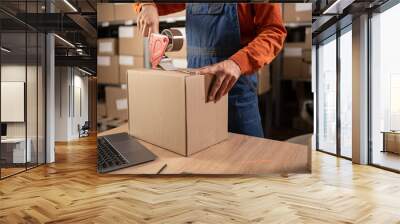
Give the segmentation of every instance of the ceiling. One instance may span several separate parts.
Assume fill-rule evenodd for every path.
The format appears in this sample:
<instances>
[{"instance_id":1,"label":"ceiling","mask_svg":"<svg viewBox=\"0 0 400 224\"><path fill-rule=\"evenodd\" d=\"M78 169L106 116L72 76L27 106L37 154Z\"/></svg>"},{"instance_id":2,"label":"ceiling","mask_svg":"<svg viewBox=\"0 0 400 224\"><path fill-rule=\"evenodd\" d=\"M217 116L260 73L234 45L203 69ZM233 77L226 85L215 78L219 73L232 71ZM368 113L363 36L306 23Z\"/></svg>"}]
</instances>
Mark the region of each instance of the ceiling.
<instances>
[{"instance_id":1,"label":"ceiling","mask_svg":"<svg viewBox=\"0 0 400 224\"><path fill-rule=\"evenodd\" d=\"M2 60L26 61L25 56L36 58L37 52L44 49L44 43L37 44L38 41L44 41L44 32L56 33L60 38L55 37L56 66L61 59L61 64L67 64L68 57L75 57L85 56L84 60L90 60L94 64L90 66L90 70L95 71L96 67L95 61L96 57L97 22L96 19L96 0L0 0L0 17L1 45L12 52L6 52L2 51ZM71 60L75 63L77 63L81 60ZM74 66L79 66L79 64L73 64L68 64ZM84 63L87 68L89 63Z\"/></svg>"}]
</instances>

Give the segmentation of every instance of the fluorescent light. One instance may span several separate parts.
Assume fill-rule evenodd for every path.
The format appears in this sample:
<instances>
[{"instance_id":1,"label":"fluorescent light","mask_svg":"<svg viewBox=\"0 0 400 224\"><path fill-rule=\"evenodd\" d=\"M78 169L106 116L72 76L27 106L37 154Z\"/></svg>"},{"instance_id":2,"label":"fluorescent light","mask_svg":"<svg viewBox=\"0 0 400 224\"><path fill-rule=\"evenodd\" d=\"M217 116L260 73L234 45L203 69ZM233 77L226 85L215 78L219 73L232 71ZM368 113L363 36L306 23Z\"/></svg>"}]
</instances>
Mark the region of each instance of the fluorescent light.
<instances>
[{"instance_id":1,"label":"fluorescent light","mask_svg":"<svg viewBox=\"0 0 400 224\"><path fill-rule=\"evenodd\" d=\"M6 48L2 47L0 48L2 52L3 51L7 53L10 53L12 51Z\"/></svg>"},{"instance_id":2,"label":"fluorescent light","mask_svg":"<svg viewBox=\"0 0 400 224\"><path fill-rule=\"evenodd\" d=\"M54 34L55 36L56 37L65 43L73 48L75 48L75 45L65 39L60 36L56 34Z\"/></svg>"},{"instance_id":3,"label":"fluorescent light","mask_svg":"<svg viewBox=\"0 0 400 224\"><path fill-rule=\"evenodd\" d=\"M324 15L331 14L342 14L344 9L346 8L354 2L354 0L337 0L325 10L324 11L322 14Z\"/></svg>"},{"instance_id":4,"label":"fluorescent light","mask_svg":"<svg viewBox=\"0 0 400 224\"><path fill-rule=\"evenodd\" d=\"M84 73L91 76L92 74L93 76L93 74L89 72L78 67L78 71L79 70Z\"/></svg>"},{"instance_id":5,"label":"fluorescent light","mask_svg":"<svg viewBox=\"0 0 400 224\"><path fill-rule=\"evenodd\" d=\"M63 0L65 4L67 4L74 12L78 12L78 10L67 0Z\"/></svg>"}]
</instances>

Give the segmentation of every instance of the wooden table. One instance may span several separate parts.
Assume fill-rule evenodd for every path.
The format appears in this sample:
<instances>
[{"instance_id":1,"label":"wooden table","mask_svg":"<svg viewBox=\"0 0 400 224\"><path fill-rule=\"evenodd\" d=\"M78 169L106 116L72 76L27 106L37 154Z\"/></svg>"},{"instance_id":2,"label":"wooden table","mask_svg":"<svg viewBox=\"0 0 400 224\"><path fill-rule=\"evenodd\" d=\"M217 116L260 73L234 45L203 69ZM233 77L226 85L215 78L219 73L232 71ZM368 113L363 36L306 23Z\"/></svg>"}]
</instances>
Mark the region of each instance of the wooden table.
<instances>
[{"instance_id":1,"label":"wooden table","mask_svg":"<svg viewBox=\"0 0 400 224\"><path fill-rule=\"evenodd\" d=\"M384 131L380 132L383 134L383 148L382 152L389 152L393 153L400 154L400 131Z\"/></svg>"},{"instance_id":2,"label":"wooden table","mask_svg":"<svg viewBox=\"0 0 400 224\"><path fill-rule=\"evenodd\" d=\"M188 157L185 157L146 142L139 140L143 145L159 157L154 161L140 165L134 166L111 172L110 174L156 174L167 163L167 167L159 174L254 174L258 175L271 174L306 173L311 172L311 152L309 147L301 145L254 137L230 133L227 140ZM128 125L125 124L119 127L97 134L99 136L124 132L128 132Z\"/></svg>"}]
</instances>

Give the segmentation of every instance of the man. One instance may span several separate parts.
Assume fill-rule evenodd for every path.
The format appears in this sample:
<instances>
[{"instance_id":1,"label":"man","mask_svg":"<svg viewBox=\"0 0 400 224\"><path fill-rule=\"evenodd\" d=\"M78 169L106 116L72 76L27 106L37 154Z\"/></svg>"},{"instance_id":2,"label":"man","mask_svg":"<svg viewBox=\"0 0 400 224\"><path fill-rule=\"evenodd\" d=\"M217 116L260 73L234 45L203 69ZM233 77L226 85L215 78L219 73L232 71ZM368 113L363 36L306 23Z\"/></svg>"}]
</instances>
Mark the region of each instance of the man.
<instances>
[{"instance_id":1,"label":"man","mask_svg":"<svg viewBox=\"0 0 400 224\"><path fill-rule=\"evenodd\" d=\"M211 3L163 4L144 3L136 5L136 9L139 13L137 21L139 30L144 36L152 32L159 33L159 15L165 15L186 9L186 28L188 68L198 68L199 73L205 75L214 75L216 78L209 94L209 100L217 101L228 92L228 128L231 132L260 137L264 137L258 106L258 102L256 89L257 85L257 77L255 72L265 64L271 62L282 48L286 33L281 16L280 4Z\"/></svg>"}]
</instances>

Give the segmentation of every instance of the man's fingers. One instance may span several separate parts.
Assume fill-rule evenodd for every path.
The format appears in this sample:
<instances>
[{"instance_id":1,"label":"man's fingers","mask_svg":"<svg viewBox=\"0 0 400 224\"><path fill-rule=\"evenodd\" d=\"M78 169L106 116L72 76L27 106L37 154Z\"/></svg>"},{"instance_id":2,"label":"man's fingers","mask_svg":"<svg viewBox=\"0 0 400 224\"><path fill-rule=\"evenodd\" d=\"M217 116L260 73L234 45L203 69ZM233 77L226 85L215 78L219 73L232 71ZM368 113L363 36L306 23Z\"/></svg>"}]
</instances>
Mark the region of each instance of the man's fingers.
<instances>
[{"instance_id":1,"label":"man's fingers","mask_svg":"<svg viewBox=\"0 0 400 224\"><path fill-rule=\"evenodd\" d=\"M232 77L229 81L227 88L226 87L224 95L228 93L232 88L236 82L236 79Z\"/></svg>"},{"instance_id":2,"label":"man's fingers","mask_svg":"<svg viewBox=\"0 0 400 224\"><path fill-rule=\"evenodd\" d=\"M219 100L221 97L225 95L227 91L226 91L230 82L230 81L232 78L233 77L224 76L226 77L223 81L216 95L215 102Z\"/></svg>"},{"instance_id":3,"label":"man's fingers","mask_svg":"<svg viewBox=\"0 0 400 224\"><path fill-rule=\"evenodd\" d=\"M210 70L211 72L210 67L212 66L208 66L201 68L197 69L197 70L200 75L205 75L210 74Z\"/></svg>"},{"instance_id":4,"label":"man's fingers","mask_svg":"<svg viewBox=\"0 0 400 224\"><path fill-rule=\"evenodd\" d=\"M223 80L223 76L221 76L217 75L216 77L215 75L215 80L212 86L212 88L209 94L209 101L211 101L215 99L217 91L219 90L222 84Z\"/></svg>"},{"instance_id":5,"label":"man's fingers","mask_svg":"<svg viewBox=\"0 0 400 224\"><path fill-rule=\"evenodd\" d=\"M219 74L221 70L219 65L218 64L214 64L216 65L207 66L200 69L199 72L202 75L217 75Z\"/></svg>"}]
</instances>

